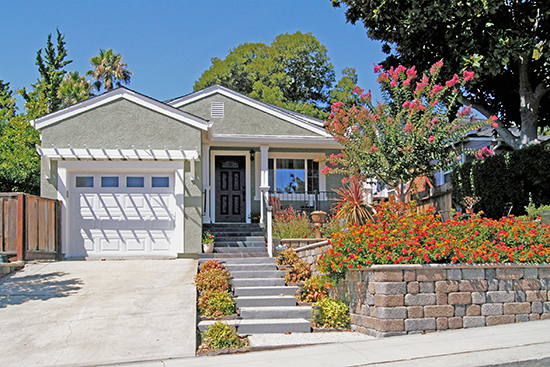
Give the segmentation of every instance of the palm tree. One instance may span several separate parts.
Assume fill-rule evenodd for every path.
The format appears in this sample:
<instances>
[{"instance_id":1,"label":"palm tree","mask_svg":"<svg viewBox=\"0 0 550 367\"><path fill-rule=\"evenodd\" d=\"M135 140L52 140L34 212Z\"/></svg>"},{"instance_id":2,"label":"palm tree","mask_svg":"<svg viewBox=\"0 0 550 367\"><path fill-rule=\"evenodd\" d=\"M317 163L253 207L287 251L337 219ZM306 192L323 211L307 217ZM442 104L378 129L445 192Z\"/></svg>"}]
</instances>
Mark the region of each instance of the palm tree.
<instances>
[{"instance_id":1,"label":"palm tree","mask_svg":"<svg viewBox=\"0 0 550 367\"><path fill-rule=\"evenodd\" d=\"M102 83L107 91L113 89L113 85L117 87L123 83L125 84L129 84L132 73L126 69L127 64L121 62L122 56L119 54L114 53L112 49L104 50L100 48L100 54L91 58L90 63L94 69L86 72L86 75L92 75L92 78L95 80L94 85L99 92Z\"/></svg>"},{"instance_id":2,"label":"palm tree","mask_svg":"<svg viewBox=\"0 0 550 367\"><path fill-rule=\"evenodd\" d=\"M85 77L81 75L76 71L67 74L61 83L58 92L58 97L61 101L62 107L67 107L90 98L91 94L92 86L89 81L85 79Z\"/></svg>"}]
</instances>

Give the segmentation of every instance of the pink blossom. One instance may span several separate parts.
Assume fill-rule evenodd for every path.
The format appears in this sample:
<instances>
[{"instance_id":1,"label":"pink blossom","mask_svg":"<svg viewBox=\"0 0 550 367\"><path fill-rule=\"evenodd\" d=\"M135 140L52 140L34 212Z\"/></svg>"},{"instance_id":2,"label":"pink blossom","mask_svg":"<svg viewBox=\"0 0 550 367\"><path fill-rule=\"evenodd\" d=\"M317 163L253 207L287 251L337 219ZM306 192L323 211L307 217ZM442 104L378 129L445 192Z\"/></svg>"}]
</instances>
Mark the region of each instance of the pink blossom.
<instances>
[{"instance_id":1,"label":"pink blossom","mask_svg":"<svg viewBox=\"0 0 550 367\"><path fill-rule=\"evenodd\" d=\"M336 102L332 104L331 109L334 113L335 112L339 111L342 106L343 106L343 102Z\"/></svg>"},{"instance_id":2,"label":"pink blossom","mask_svg":"<svg viewBox=\"0 0 550 367\"><path fill-rule=\"evenodd\" d=\"M463 117L467 116L471 114L471 106L465 106L458 112L457 116L459 117Z\"/></svg>"},{"instance_id":3,"label":"pink blossom","mask_svg":"<svg viewBox=\"0 0 550 367\"><path fill-rule=\"evenodd\" d=\"M321 173L327 175L331 169L330 167L326 166L321 170Z\"/></svg>"},{"instance_id":4,"label":"pink blossom","mask_svg":"<svg viewBox=\"0 0 550 367\"><path fill-rule=\"evenodd\" d=\"M482 153L480 152L479 152L475 154L475 158L479 160L482 160L484 158Z\"/></svg>"},{"instance_id":5,"label":"pink blossom","mask_svg":"<svg viewBox=\"0 0 550 367\"><path fill-rule=\"evenodd\" d=\"M389 80L389 76L388 73L381 73L378 77L378 82L387 82Z\"/></svg>"},{"instance_id":6,"label":"pink blossom","mask_svg":"<svg viewBox=\"0 0 550 367\"><path fill-rule=\"evenodd\" d=\"M396 86L397 84L397 80L395 79L393 79L390 84L390 85L392 88Z\"/></svg>"},{"instance_id":7,"label":"pink blossom","mask_svg":"<svg viewBox=\"0 0 550 367\"><path fill-rule=\"evenodd\" d=\"M428 139L428 142L431 143L435 140L434 136L430 136Z\"/></svg>"},{"instance_id":8,"label":"pink blossom","mask_svg":"<svg viewBox=\"0 0 550 367\"><path fill-rule=\"evenodd\" d=\"M435 126L438 121L438 119L437 118L433 118L431 121L432 125Z\"/></svg>"},{"instance_id":9,"label":"pink blossom","mask_svg":"<svg viewBox=\"0 0 550 367\"><path fill-rule=\"evenodd\" d=\"M453 78L445 83L447 87L451 87L460 82L459 78L457 74L454 74Z\"/></svg>"},{"instance_id":10,"label":"pink blossom","mask_svg":"<svg viewBox=\"0 0 550 367\"><path fill-rule=\"evenodd\" d=\"M415 78L417 75L417 71L415 70L415 66L411 67L413 68L408 69L406 73L409 80L410 79Z\"/></svg>"},{"instance_id":11,"label":"pink blossom","mask_svg":"<svg viewBox=\"0 0 550 367\"><path fill-rule=\"evenodd\" d=\"M430 96L433 96L442 91L444 88L443 86L436 84L433 87L432 91L430 92Z\"/></svg>"},{"instance_id":12,"label":"pink blossom","mask_svg":"<svg viewBox=\"0 0 550 367\"><path fill-rule=\"evenodd\" d=\"M498 127L498 120L497 116L496 116L492 115L494 116L490 116L488 120L490 123L492 128L497 129Z\"/></svg>"},{"instance_id":13,"label":"pink blossom","mask_svg":"<svg viewBox=\"0 0 550 367\"><path fill-rule=\"evenodd\" d=\"M411 133L414 127L414 125L409 121L408 120L404 128L404 132L409 133Z\"/></svg>"},{"instance_id":14,"label":"pink blossom","mask_svg":"<svg viewBox=\"0 0 550 367\"><path fill-rule=\"evenodd\" d=\"M364 93L364 89L359 88L358 86L354 85L353 88L353 93L358 95L362 95Z\"/></svg>"},{"instance_id":15,"label":"pink blossom","mask_svg":"<svg viewBox=\"0 0 550 367\"><path fill-rule=\"evenodd\" d=\"M381 72L382 68L382 65L377 65L374 63L373 62L374 68L374 72L377 73Z\"/></svg>"},{"instance_id":16,"label":"pink blossom","mask_svg":"<svg viewBox=\"0 0 550 367\"><path fill-rule=\"evenodd\" d=\"M441 60L433 64L433 65L430 69L430 73L433 74L440 69L443 65L443 60Z\"/></svg>"},{"instance_id":17,"label":"pink blossom","mask_svg":"<svg viewBox=\"0 0 550 367\"><path fill-rule=\"evenodd\" d=\"M400 65L395 69L397 70L395 70L397 74L400 74L407 71L407 68L402 65Z\"/></svg>"},{"instance_id":18,"label":"pink blossom","mask_svg":"<svg viewBox=\"0 0 550 367\"><path fill-rule=\"evenodd\" d=\"M464 80L464 81L468 81L473 79L474 77L474 72L471 72L464 70L463 74Z\"/></svg>"},{"instance_id":19,"label":"pink blossom","mask_svg":"<svg viewBox=\"0 0 550 367\"><path fill-rule=\"evenodd\" d=\"M410 85L411 80L409 79L407 79L403 81L403 85L406 86Z\"/></svg>"},{"instance_id":20,"label":"pink blossom","mask_svg":"<svg viewBox=\"0 0 550 367\"><path fill-rule=\"evenodd\" d=\"M404 108L410 108L411 104L409 101L407 101L403 103L402 106Z\"/></svg>"}]
</instances>

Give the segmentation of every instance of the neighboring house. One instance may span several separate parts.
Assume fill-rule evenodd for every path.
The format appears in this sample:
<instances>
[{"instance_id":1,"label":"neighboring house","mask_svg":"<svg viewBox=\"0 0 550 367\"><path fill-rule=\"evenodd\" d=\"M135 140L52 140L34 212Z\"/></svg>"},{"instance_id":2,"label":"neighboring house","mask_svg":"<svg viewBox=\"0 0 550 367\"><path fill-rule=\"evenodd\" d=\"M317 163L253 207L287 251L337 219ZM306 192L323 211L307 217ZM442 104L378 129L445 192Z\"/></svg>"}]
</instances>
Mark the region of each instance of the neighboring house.
<instances>
[{"instance_id":1,"label":"neighboring house","mask_svg":"<svg viewBox=\"0 0 550 367\"><path fill-rule=\"evenodd\" d=\"M42 146L37 148L42 157L41 196L62 200L63 253L68 257L175 256L179 254L195 254L201 252L202 223L249 222L249 215L262 209L261 193L270 190L296 192L328 191L341 186L341 177L320 174L325 164L316 160L319 156L340 152L340 147L323 128L323 121L255 100L218 85L164 103L122 87L35 120L33 125L41 132Z\"/></svg>"}]
</instances>

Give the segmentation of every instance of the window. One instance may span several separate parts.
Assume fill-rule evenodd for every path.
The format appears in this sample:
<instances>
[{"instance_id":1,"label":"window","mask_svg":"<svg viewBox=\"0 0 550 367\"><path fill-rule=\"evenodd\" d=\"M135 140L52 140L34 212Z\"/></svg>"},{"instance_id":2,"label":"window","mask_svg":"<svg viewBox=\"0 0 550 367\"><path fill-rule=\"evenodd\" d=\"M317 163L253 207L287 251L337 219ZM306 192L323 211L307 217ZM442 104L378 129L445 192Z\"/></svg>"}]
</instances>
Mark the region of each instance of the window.
<instances>
[{"instance_id":1,"label":"window","mask_svg":"<svg viewBox=\"0 0 550 367\"><path fill-rule=\"evenodd\" d=\"M81 177L76 177L76 187L93 187L94 185L94 178L93 176L89 176L85 177L79 176Z\"/></svg>"},{"instance_id":2,"label":"window","mask_svg":"<svg viewBox=\"0 0 550 367\"><path fill-rule=\"evenodd\" d=\"M268 160L268 171L269 185L272 190L277 192L296 193L312 192L319 189L319 163L311 159L292 159L276 158Z\"/></svg>"},{"instance_id":3,"label":"window","mask_svg":"<svg viewBox=\"0 0 550 367\"><path fill-rule=\"evenodd\" d=\"M119 187L119 177L101 177L101 187Z\"/></svg>"},{"instance_id":4,"label":"window","mask_svg":"<svg viewBox=\"0 0 550 367\"><path fill-rule=\"evenodd\" d=\"M143 188L144 186L144 177L133 177L130 176L126 177L126 186L130 188Z\"/></svg>"},{"instance_id":5,"label":"window","mask_svg":"<svg viewBox=\"0 0 550 367\"><path fill-rule=\"evenodd\" d=\"M168 188L169 186L169 177L152 177L152 182L151 180L152 187L161 188Z\"/></svg>"}]
</instances>

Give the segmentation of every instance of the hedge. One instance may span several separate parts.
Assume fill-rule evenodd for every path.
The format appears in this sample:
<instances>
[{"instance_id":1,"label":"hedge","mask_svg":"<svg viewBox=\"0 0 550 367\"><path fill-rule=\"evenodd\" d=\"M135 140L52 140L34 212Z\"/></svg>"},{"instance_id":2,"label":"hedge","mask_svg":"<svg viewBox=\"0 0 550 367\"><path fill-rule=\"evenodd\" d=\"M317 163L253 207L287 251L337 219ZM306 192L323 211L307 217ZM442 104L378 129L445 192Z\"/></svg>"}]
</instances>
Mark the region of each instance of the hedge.
<instances>
[{"instance_id":1,"label":"hedge","mask_svg":"<svg viewBox=\"0 0 550 367\"><path fill-rule=\"evenodd\" d=\"M453 201L458 204L463 202L465 196L479 197L480 201L475 206L476 211L482 210L489 218L500 218L503 214L504 207L507 202L513 202L512 214L517 216L526 214L524 207L528 205L530 200L537 206L550 204L550 145L542 144L511 152L486 158L480 161L472 161L460 165L452 173Z\"/></svg>"}]
</instances>

